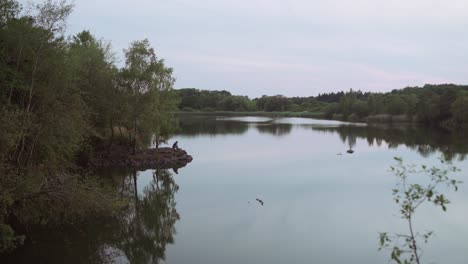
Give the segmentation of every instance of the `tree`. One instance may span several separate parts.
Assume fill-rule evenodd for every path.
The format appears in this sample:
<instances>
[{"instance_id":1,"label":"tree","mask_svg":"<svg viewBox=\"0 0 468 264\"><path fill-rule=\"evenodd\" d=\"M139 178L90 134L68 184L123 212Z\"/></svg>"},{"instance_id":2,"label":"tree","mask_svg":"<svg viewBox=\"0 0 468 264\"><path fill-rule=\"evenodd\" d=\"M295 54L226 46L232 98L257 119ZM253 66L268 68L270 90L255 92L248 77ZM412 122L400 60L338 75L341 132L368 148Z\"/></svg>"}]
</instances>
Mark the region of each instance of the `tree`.
<instances>
[{"instance_id":1,"label":"tree","mask_svg":"<svg viewBox=\"0 0 468 264\"><path fill-rule=\"evenodd\" d=\"M62 34L66 19L73 7L65 2L56 3L49 1L36 6L32 15L19 16L19 5L13 1L1 1L0 50L1 54L0 65L1 86L0 95L0 119L4 128L0 137L2 152L0 156L0 210L0 224L3 230L9 229L3 224L14 209L17 217L26 223L35 221L41 199L47 196L52 197L67 180L64 171L71 163L81 140L85 126L81 110L80 92L72 85L68 69L66 44ZM31 210L26 220L18 213L18 209Z\"/></svg>"},{"instance_id":2,"label":"tree","mask_svg":"<svg viewBox=\"0 0 468 264\"><path fill-rule=\"evenodd\" d=\"M367 100L368 104L369 112L372 114L383 114L385 109L383 108L385 107L384 102L384 96L380 94L374 94L370 96L369 95L368 102Z\"/></svg>"},{"instance_id":3,"label":"tree","mask_svg":"<svg viewBox=\"0 0 468 264\"><path fill-rule=\"evenodd\" d=\"M2 27L6 26L7 23L13 19L17 18L21 10L20 4L17 2L13 0L4 0L0 1L0 26Z\"/></svg>"},{"instance_id":4,"label":"tree","mask_svg":"<svg viewBox=\"0 0 468 264\"><path fill-rule=\"evenodd\" d=\"M406 113L407 109L405 101L402 99L400 95L392 95L394 94L387 96L386 108L386 112L393 115L400 115Z\"/></svg>"},{"instance_id":5,"label":"tree","mask_svg":"<svg viewBox=\"0 0 468 264\"><path fill-rule=\"evenodd\" d=\"M413 165L405 165L401 158L395 158L397 165L391 167L391 170L398 179L396 186L392 191L394 202L400 206L400 215L408 224L408 234L397 233L390 235L385 232L380 234L380 249L387 248L391 248L391 259L397 263L403 263L407 264L414 263L420 264L421 255L420 250L420 241L421 239L426 243L433 233L432 231L422 234L417 233L415 229L415 224L413 220L414 215L419 207L429 201L446 212L449 201L444 194L440 193L440 185L445 185L453 187L457 192L458 186L461 182L449 177L449 173L458 171L458 169L450 164L441 159L444 168L439 168L435 167L429 168L423 165L419 168ZM413 182L408 178L412 175L421 175L426 175L429 179L428 183ZM402 245L397 243L402 240Z\"/></svg>"},{"instance_id":6,"label":"tree","mask_svg":"<svg viewBox=\"0 0 468 264\"><path fill-rule=\"evenodd\" d=\"M127 96L127 100L129 111L126 124L130 132L133 152L135 154L137 147L137 133L141 142L146 138L165 129L160 126L169 124L165 121L171 117L171 111L175 110L176 102L172 94L173 86L175 80L172 76L172 69L165 66L164 61L157 58L154 50L150 45L149 40L145 40L133 42L127 50L125 50L126 62L125 68L120 71L119 85Z\"/></svg>"},{"instance_id":7,"label":"tree","mask_svg":"<svg viewBox=\"0 0 468 264\"><path fill-rule=\"evenodd\" d=\"M437 107L439 99L439 96L433 93L428 91L423 95L420 98L416 107L417 115L419 120L424 123L428 124L432 124L436 122L437 121L440 114L440 112L438 108Z\"/></svg>"},{"instance_id":8,"label":"tree","mask_svg":"<svg viewBox=\"0 0 468 264\"><path fill-rule=\"evenodd\" d=\"M291 109L292 105L292 100L282 95L270 96L265 96L265 95L258 99L257 100L256 104L258 110L263 111L271 112L274 111L288 111Z\"/></svg>"},{"instance_id":9,"label":"tree","mask_svg":"<svg viewBox=\"0 0 468 264\"><path fill-rule=\"evenodd\" d=\"M454 118L458 124L467 124L468 122L468 96L466 95L462 95L464 96L460 96L452 103L451 108L451 112Z\"/></svg>"},{"instance_id":10,"label":"tree","mask_svg":"<svg viewBox=\"0 0 468 264\"><path fill-rule=\"evenodd\" d=\"M352 107L351 111L358 116L362 118L363 117L368 116L369 112L368 105L365 101L359 100L357 100L352 106Z\"/></svg>"},{"instance_id":11,"label":"tree","mask_svg":"<svg viewBox=\"0 0 468 264\"><path fill-rule=\"evenodd\" d=\"M340 113L341 113L346 117L351 114L352 114L352 107L356 101L357 99L357 94L351 88L350 91L340 98L339 105Z\"/></svg>"},{"instance_id":12,"label":"tree","mask_svg":"<svg viewBox=\"0 0 468 264\"><path fill-rule=\"evenodd\" d=\"M80 92L83 104L83 113L88 125L87 136L91 138L97 137L101 139L110 137L110 142L109 146L111 146L114 136L114 126L118 119L117 106L119 103L119 94L114 85L114 80L116 72L112 53L110 50L110 44L106 44L98 40L88 31L83 31L72 37L69 47L69 52L68 56L69 60L69 69L71 70L73 83Z\"/></svg>"}]
</instances>

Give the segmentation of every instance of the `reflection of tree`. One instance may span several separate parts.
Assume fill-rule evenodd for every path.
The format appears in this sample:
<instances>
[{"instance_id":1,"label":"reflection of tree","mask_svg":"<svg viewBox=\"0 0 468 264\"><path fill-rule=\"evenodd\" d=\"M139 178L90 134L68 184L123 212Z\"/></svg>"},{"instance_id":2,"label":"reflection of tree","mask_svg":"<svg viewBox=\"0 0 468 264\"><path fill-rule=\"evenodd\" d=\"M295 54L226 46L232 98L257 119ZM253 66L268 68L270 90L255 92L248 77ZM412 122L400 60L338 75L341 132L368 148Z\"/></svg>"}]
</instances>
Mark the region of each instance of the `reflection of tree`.
<instances>
[{"instance_id":1,"label":"reflection of tree","mask_svg":"<svg viewBox=\"0 0 468 264\"><path fill-rule=\"evenodd\" d=\"M351 126L343 126L343 128L339 134L339 136L343 143L347 143L351 151L353 148L356 144L356 136L353 132L353 127ZM323 131L327 131L329 130L325 130Z\"/></svg>"},{"instance_id":2,"label":"reflection of tree","mask_svg":"<svg viewBox=\"0 0 468 264\"><path fill-rule=\"evenodd\" d=\"M350 150L354 149L353 148L356 144L356 138L353 134L349 134L348 137L348 145Z\"/></svg>"},{"instance_id":3,"label":"reflection of tree","mask_svg":"<svg viewBox=\"0 0 468 264\"><path fill-rule=\"evenodd\" d=\"M48 263L52 264L71 263L158 263L165 259L165 251L168 244L174 244L175 224L180 218L176 208L175 195L179 188L168 169L156 169L153 174L153 180L139 192L142 187L137 185L138 173L124 170L112 170L100 171L99 174L111 180L123 199L130 201L129 206L116 215L112 212L104 216L99 216L93 221L77 225L70 229L64 229L57 227L52 233L50 229L36 231L31 237L38 243L28 243L6 259L0 257L0 263Z\"/></svg>"},{"instance_id":4,"label":"reflection of tree","mask_svg":"<svg viewBox=\"0 0 468 264\"><path fill-rule=\"evenodd\" d=\"M133 208L128 216L127 224L124 229L123 236L123 240L119 247L123 252L130 263L157 263L165 258L165 253L166 245L174 242L175 227L175 223L180 217L175 208L176 204L174 195L178 191L178 187L168 170L157 169L154 173L152 182L143 188L143 195L138 195L136 180L136 174L133 175L134 187L133 187L135 202Z\"/></svg>"},{"instance_id":5,"label":"reflection of tree","mask_svg":"<svg viewBox=\"0 0 468 264\"><path fill-rule=\"evenodd\" d=\"M233 135L240 135L246 133L250 127L256 127L259 132L271 134L277 136L281 136L289 134L291 132L293 125L285 123L275 123L270 121L262 122L248 122L231 119L217 119L215 116L180 115L179 118L179 124L180 130L179 135L187 136L208 135L224 135L228 134Z\"/></svg>"},{"instance_id":6,"label":"reflection of tree","mask_svg":"<svg viewBox=\"0 0 468 264\"><path fill-rule=\"evenodd\" d=\"M389 148L396 148L403 145L418 152L425 158L436 151L442 152L447 160L451 160L455 158L462 160L466 159L468 152L468 139L463 131L453 131L451 133L433 128L429 129L423 127L403 126L339 126L335 127L312 127L313 130L331 133L337 133L343 142L348 142L351 148L356 142L356 138L361 138L366 140L371 147L374 143L380 146L382 142L386 142Z\"/></svg>"},{"instance_id":7,"label":"reflection of tree","mask_svg":"<svg viewBox=\"0 0 468 264\"><path fill-rule=\"evenodd\" d=\"M179 116L179 124L180 130L178 134L186 136L209 135L242 134L246 132L249 128L248 123L234 120L217 120L215 116L189 116Z\"/></svg>"},{"instance_id":8,"label":"reflection of tree","mask_svg":"<svg viewBox=\"0 0 468 264\"><path fill-rule=\"evenodd\" d=\"M277 136L281 136L286 135L290 133L292 129L292 124L272 123L266 123L264 124L257 124L256 129L261 133L266 133L271 134Z\"/></svg>"}]
</instances>

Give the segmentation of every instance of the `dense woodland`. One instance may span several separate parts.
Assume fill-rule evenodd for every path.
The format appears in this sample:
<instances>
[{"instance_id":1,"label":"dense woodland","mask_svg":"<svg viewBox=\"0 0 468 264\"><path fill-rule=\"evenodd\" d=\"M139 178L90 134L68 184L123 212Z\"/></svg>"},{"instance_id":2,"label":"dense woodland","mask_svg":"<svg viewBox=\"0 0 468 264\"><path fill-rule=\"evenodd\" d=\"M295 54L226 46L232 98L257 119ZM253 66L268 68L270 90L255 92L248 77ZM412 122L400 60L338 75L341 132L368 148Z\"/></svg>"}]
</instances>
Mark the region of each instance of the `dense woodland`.
<instances>
[{"instance_id":1,"label":"dense woodland","mask_svg":"<svg viewBox=\"0 0 468 264\"><path fill-rule=\"evenodd\" d=\"M117 146L131 153L146 145L154 134L159 141L165 141L174 130L172 113L178 105L173 90L174 79L171 68L166 67L163 60L158 58L148 40L134 41L125 51L125 63L123 67L117 67L110 45L85 30L73 36L65 37L66 21L74 6L64 1L47 1L24 9L16 0L0 0L0 6L0 192L0 252L8 252L22 243L30 230L36 227L46 228L82 222L88 218L112 215L123 204L116 197L112 188L103 187L102 180L88 176L83 166L99 151L108 151Z\"/></svg>"},{"instance_id":2,"label":"dense woodland","mask_svg":"<svg viewBox=\"0 0 468 264\"><path fill-rule=\"evenodd\" d=\"M385 93L375 93L350 90L346 92L326 93L308 97L286 97L281 95L271 96L263 96L259 98L250 99L245 96L235 96L226 91L207 91L190 88L177 90L180 99L179 110L184 111L254 111L277 112L321 112L323 117L351 121L388 122L415 122L448 128L464 127L468 125L468 86L449 84L441 85L426 85L422 87L408 87Z\"/></svg>"}]
</instances>

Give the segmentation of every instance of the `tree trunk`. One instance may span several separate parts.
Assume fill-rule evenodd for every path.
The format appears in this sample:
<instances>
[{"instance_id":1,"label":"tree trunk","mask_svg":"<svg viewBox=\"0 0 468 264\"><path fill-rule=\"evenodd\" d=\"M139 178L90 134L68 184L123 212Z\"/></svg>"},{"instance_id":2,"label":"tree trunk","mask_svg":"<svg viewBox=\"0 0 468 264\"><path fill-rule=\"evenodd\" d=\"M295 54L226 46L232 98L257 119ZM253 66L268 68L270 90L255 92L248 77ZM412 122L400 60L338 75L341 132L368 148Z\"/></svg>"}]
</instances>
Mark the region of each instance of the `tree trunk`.
<instances>
[{"instance_id":1,"label":"tree trunk","mask_svg":"<svg viewBox=\"0 0 468 264\"><path fill-rule=\"evenodd\" d=\"M133 155L137 154L136 153L136 134L137 130L136 123L137 123L135 118L134 122L134 126L133 141Z\"/></svg>"},{"instance_id":2,"label":"tree trunk","mask_svg":"<svg viewBox=\"0 0 468 264\"><path fill-rule=\"evenodd\" d=\"M34 148L37 140L37 136L35 136L33 140L30 148L30 152L28 157L25 163L25 164L27 167L30 161L33 156Z\"/></svg>"},{"instance_id":3,"label":"tree trunk","mask_svg":"<svg viewBox=\"0 0 468 264\"><path fill-rule=\"evenodd\" d=\"M35 75L37 71L39 60L39 54L36 55L38 56L36 56L31 75L31 80L29 92L27 108L26 109L26 113L29 113L30 109L31 111L32 98L35 82ZM42 45L43 47L42 43L38 51L38 54L42 49Z\"/></svg>"},{"instance_id":4,"label":"tree trunk","mask_svg":"<svg viewBox=\"0 0 468 264\"><path fill-rule=\"evenodd\" d=\"M129 129L127 127L127 131L128 137L127 146L131 146L132 140L132 135Z\"/></svg>"},{"instance_id":5,"label":"tree trunk","mask_svg":"<svg viewBox=\"0 0 468 264\"><path fill-rule=\"evenodd\" d=\"M17 162L19 166L20 164L20 157L21 157L24 150L25 139L27 130L26 126L29 125L30 116L29 114L30 110L31 112L32 98L35 82L35 76L38 66L39 61L40 53L44 44L45 43L41 43L41 44L35 55L34 62L31 75L31 80L29 90L28 101L25 112L22 113L26 115L22 118L22 123L21 127L19 135L20 134L21 135L18 144L19 147L20 141L22 145L20 151L17 155ZM23 102L22 106L24 107L24 96L23 98Z\"/></svg>"},{"instance_id":6,"label":"tree trunk","mask_svg":"<svg viewBox=\"0 0 468 264\"><path fill-rule=\"evenodd\" d=\"M158 191L159 189L159 177L158 172L160 171L156 170L155 172L156 178L156 187Z\"/></svg>"},{"instance_id":7,"label":"tree trunk","mask_svg":"<svg viewBox=\"0 0 468 264\"><path fill-rule=\"evenodd\" d=\"M113 125L113 121L114 120L110 119L110 123L111 135L109 144L108 149L108 153L110 153L112 145L113 145L114 134Z\"/></svg>"},{"instance_id":8,"label":"tree trunk","mask_svg":"<svg viewBox=\"0 0 468 264\"><path fill-rule=\"evenodd\" d=\"M119 123L119 127L120 139L120 144L123 145L122 139L123 141L123 135L121 126Z\"/></svg>"},{"instance_id":9,"label":"tree trunk","mask_svg":"<svg viewBox=\"0 0 468 264\"><path fill-rule=\"evenodd\" d=\"M137 207L138 203L138 197L137 182L137 174L135 170L133 173L134 189L135 204Z\"/></svg>"},{"instance_id":10,"label":"tree trunk","mask_svg":"<svg viewBox=\"0 0 468 264\"><path fill-rule=\"evenodd\" d=\"M26 135L23 135L21 138L21 148L20 148L16 158L16 161L19 167L21 167L21 157L23 152L25 148Z\"/></svg>"},{"instance_id":11,"label":"tree trunk","mask_svg":"<svg viewBox=\"0 0 468 264\"><path fill-rule=\"evenodd\" d=\"M121 188L120 197L122 200L123 196L125 187L125 183L126 175L123 175L122 179Z\"/></svg>"},{"instance_id":12,"label":"tree trunk","mask_svg":"<svg viewBox=\"0 0 468 264\"><path fill-rule=\"evenodd\" d=\"M8 100L8 106L10 106L13 93L14 88L14 84L16 80L21 58L23 49L23 45L20 49L19 55L18 55L16 67L13 79L10 85L10 90Z\"/></svg>"},{"instance_id":13,"label":"tree trunk","mask_svg":"<svg viewBox=\"0 0 468 264\"><path fill-rule=\"evenodd\" d=\"M411 242L409 242L413 245L410 248L412 249L415 259L416 263L419 264L420 264L419 257L418 248L416 243L416 239L413 231L412 222L412 216L410 212L408 219L410 234Z\"/></svg>"}]
</instances>

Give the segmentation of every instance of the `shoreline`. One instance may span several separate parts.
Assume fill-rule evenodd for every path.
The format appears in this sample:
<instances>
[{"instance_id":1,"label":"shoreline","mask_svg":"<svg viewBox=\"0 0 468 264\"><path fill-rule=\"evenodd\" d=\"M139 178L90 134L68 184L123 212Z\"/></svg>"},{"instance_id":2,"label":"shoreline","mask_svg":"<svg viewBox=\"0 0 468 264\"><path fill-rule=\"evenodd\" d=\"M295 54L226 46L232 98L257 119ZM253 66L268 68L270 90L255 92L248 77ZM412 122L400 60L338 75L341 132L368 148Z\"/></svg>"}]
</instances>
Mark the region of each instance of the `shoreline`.
<instances>
[{"instance_id":1,"label":"shoreline","mask_svg":"<svg viewBox=\"0 0 468 264\"><path fill-rule=\"evenodd\" d=\"M178 111L173 114L190 115L215 115L238 116L255 116L278 117L299 117L310 118L325 119L323 112L274 112L252 111L241 112L231 111L189 111L191 112L183 111Z\"/></svg>"},{"instance_id":2,"label":"shoreline","mask_svg":"<svg viewBox=\"0 0 468 264\"><path fill-rule=\"evenodd\" d=\"M151 148L139 151L134 155L125 148L119 147L115 147L111 150L98 153L98 157L94 158L89 161L89 166L93 168L120 167L126 167L139 170L154 169L160 169L179 168L184 167L193 160L192 156L187 154L186 150L180 149L175 149L167 147L155 148Z\"/></svg>"},{"instance_id":3,"label":"shoreline","mask_svg":"<svg viewBox=\"0 0 468 264\"><path fill-rule=\"evenodd\" d=\"M344 118L341 116L334 115L333 117L326 117L324 112L265 112L259 111L247 112L225 111L197 111L189 112L179 111L174 113L178 115L202 115L213 116L217 115L234 116L251 116L274 117L283 117L285 118L290 117L309 118L325 120L331 120L347 122L355 122L371 124L403 124L422 125L423 123L414 121L415 118L408 119L405 115L388 115L384 114L378 115L372 115L361 118L356 117L351 115L347 118Z\"/></svg>"}]
</instances>

